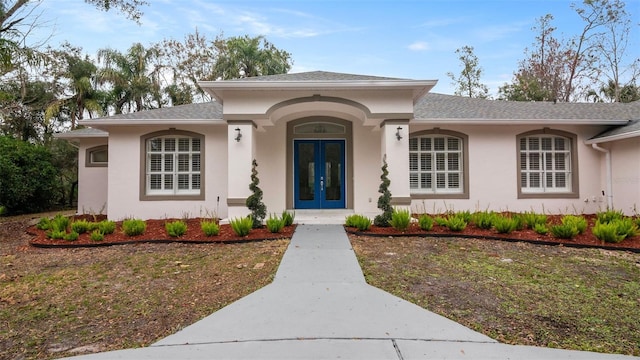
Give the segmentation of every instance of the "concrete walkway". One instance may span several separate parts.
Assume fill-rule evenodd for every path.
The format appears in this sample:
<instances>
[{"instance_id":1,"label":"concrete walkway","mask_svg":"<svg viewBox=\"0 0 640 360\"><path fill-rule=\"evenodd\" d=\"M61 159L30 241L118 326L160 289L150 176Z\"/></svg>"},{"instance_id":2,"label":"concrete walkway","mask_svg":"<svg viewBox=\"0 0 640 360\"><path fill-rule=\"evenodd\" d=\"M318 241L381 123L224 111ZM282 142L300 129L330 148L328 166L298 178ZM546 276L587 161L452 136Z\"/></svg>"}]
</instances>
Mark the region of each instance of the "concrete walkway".
<instances>
[{"instance_id":1,"label":"concrete walkway","mask_svg":"<svg viewBox=\"0 0 640 360\"><path fill-rule=\"evenodd\" d=\"M165 338L147 348L117 351L76 357L72 359L351 359L633 359L634 357L501 344L486 336L366 284L363 275L344 229L339 225L299 225L280 265L273 283L207 317L175 334Z\"/></svg>"}]
</instances>

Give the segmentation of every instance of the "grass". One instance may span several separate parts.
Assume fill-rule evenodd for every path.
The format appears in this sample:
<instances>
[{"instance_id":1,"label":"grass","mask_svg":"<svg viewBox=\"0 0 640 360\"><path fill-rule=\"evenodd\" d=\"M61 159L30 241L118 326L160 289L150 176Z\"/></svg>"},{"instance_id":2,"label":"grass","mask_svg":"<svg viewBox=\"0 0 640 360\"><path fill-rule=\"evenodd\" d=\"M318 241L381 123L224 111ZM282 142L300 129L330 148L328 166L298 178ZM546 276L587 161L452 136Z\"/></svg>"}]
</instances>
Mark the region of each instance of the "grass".
<instances>
[{"instance_id":1,"label":"grass","mask_svg":"<svg viewBox=\"0 0 640 360\"><path fill-rule=\"evenodd\" d=\"M4 227L0 231L0 338L0 359L50 359L73 355L70 350L88 345L92 351L105 351L125 348L146 346L187 326L238 299L270 283L288 243L284 240L227 245L161 244L126 245L94 249L39 249L24 247L26 239L9 235ZM253 269L259 262L265 265Z\"/></svg>"},{"instance_id":2,"label":"grass","mask_svg":"<svg viewBox=\"0 0 640 360\"><path fill-rule=\"evenodd\" d=\"M372 285L383 289L505 343L635 355L640 355L640 262L640 254L592 249L580 249L469 239L402 238L388 239L350 236L368 282Z\"/></svg>"}]
</instances>

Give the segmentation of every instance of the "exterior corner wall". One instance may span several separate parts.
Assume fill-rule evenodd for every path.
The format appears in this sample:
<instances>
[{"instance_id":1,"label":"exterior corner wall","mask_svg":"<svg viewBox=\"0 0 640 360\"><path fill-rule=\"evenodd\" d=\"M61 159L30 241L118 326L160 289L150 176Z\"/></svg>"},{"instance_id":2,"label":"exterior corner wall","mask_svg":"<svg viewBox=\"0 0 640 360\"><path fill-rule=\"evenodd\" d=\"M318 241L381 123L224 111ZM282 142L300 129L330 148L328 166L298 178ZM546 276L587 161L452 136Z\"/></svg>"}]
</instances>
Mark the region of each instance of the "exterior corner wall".
<instances>
[{"instance_id":1,"label":"exterior corner wall","mask_svg":"<svg viewBox=\"0 0 640 360\"><path fill-rule=\"evenodd\" d=\"M108 138L82 138L78 148L78 193L77 214L108 214L108 167L87 167L86 164L87 149L108 144Z\"/></svg>"},{"instance_id":2,"label":"exterior corner wall","mask_svg":"<svg viewBox=\"0 0 640 360\"><path fill-rule=\"evenodd\" d=\"M353 174L347 174L353 178L354 200L353 209L355 213L366 213L377 212L377 202L379 195L378 190L380 183L380 179L382 163L382 153L381 148L382 136L382 132L378 130L374 130L370 127L366 127L354 122L353 127L353 162Z\"/></svg>"},{"instance_id":3,"label":"exterior corner wall","mask_svg":"<svg viewBox=\"0 0 640 360\"><path fill-rule=\"evenodd\" d=\"M621 210L628 215L637 215L640 204L640 138L635 137L601 145L610 149L611 153L612 172L613 204L614 209ZM604 163L604 154L602 154L603 160ZM604 204L606 208L606 201Z\"/></svg>"},{"instance_id":4,"label":"exterior corner wall","mask_svg":"<svg viewBox=\"0 0 640 360\"><path fill-rule=\"evenodd\" d=\"M259 185L263 192L263 201L267 208L267 213L272 213L281 214L287 207L286 203L287 185L287 123L283 121L277 122L275 126L269 127L262 131L256 133L256 153L255 157L258 163L258 174L260 181Z\"/></svg>"}]
</instances>

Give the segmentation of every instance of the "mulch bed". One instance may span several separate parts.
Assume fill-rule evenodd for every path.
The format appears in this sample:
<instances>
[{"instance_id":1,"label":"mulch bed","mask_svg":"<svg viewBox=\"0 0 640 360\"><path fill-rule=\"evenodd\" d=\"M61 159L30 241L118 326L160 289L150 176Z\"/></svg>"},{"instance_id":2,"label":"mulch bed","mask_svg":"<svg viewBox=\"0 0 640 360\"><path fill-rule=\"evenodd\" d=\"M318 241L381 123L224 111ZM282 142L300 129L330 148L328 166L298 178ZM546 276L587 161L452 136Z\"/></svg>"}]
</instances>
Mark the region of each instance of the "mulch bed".
<instances>
[{"instance_id":1,"label":"mulch bed","mask_svg":"<svg viewBox=\"0 0 640 360\"><path fill-rule=\"evenodd\" d=\"M346 228L348 232L357 235L379 237L399 236L434 237L446 237L475 238L491 240L514 241L514 242L523 241L536 244L551 245L559 245L571 247L596 248L601 248L611 250L620 250L636 252L640 252L640 236L625 239L619 243L605 243L594 236L591 231L596 219L595 215L582 215L588 220L588 226L587 230L572 239L562 239L556 238L549 234L545 235L541 235L530 229L526 229L515 231L509 234L501 234L494 230L489 230L481 229L470 223L463 231L458 232L454 232L445 227L434 224L432 230L426 231L420 229L417 223L412 223L409 228L404 232L400 232L391 227L379 227L372 225L370 230L366 231L359 231L355 228ZM563 215L548 215L548 224L559 224Z\"/></svg>"},{"instance_id":2,"label":"mulch bed","mask_svg":"<svg viewBox=\"0 0 640 360\"><path fill-rule=\"evenodd\" d=\"M202 231L200 225L202 218L195 218L191 219L156 219L146 220L146 229L142 235L134 236L125 235L121 227L121 222L117 222L116 232L105 236L103 241L91 241L89 233L80 234L79 238L73 242L61 239L56 240L47 238L45 231L38 229L35 225L28 228L26 232L34 238L29 241L30 245L37 247L51 247L55 248L68 247L91 247L117 245L146 242L161 243L172 243L176 242L201 244L206 243L230 243L273 240L291 238L295 230L295 224L284 228L280 233L272 233L265 227L258 229L254 229L246 236L240 237L234 233L230 225L226 224L220 225L220 233L216 236L206 236ZM170 237L165 231L165 223L176 220L183 220L187 225L187 232L182 237ZM100 221L106 219L105 215L95 216L80 215L82 216L73 216L73 219L85 219L89 221Z\"/></svg>"}]
</instances>

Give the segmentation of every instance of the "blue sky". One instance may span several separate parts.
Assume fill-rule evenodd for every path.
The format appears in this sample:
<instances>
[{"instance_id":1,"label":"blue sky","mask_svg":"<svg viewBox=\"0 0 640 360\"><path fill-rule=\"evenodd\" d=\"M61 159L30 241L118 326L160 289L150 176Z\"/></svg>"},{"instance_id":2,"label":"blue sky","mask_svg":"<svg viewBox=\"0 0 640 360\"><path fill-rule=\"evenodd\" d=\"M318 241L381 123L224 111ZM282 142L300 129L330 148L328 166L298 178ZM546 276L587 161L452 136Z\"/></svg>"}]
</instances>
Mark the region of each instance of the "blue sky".
<instances>
[{"instance_id":1,"label":"blue sky","mask_svg":"<svg viewBox=\"0 0 640 360\"><path fill-rule=\"evenodd\" d=\"M558 34L578 34L584 25L570 5L574 1L556 0L407 0L386 1L346 0L249 1L239 0L148 0L151 4L142 9L144 14L139 25L116 13L101 12L79 0L44 0L37 9L48 26L40 31L54 35L48 41L54 46L66 40L93 56L98 49L110 47L124 51L136 41L148 46L165 38L182 39L197 29L211 39L223 32L224 36L263 35L276 46L291 53L294 61L292 72L319 70L426 80L439 80L434 92L453 94L454 88L445 73L459 74L461 67L454 50L466 45L472 46L484 72L482 80L495 96L498 86L510 81L519 61L524 58L524 50L534 42L533 28L537 19L549 13L553 15ZM628 52L636 58L640 56L640 0L627 0L627 9L636 24Z\"/></svg>"}]
</instances>

